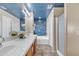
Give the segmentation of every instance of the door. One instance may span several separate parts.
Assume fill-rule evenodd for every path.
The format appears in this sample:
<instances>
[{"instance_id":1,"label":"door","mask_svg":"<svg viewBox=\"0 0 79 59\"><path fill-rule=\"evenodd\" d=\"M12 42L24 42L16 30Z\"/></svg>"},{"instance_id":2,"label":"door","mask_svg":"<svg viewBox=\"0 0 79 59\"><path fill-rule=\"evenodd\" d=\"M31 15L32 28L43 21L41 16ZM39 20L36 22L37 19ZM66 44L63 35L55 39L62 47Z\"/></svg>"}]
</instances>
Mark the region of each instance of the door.
<instances>
[{"instance_id":1,"label":"door","mask_svg":"<svg viewBox=\"0 0 79 59\"><path fill-rule=\"evenodd\" d=\"M64 25L64 13L62 14L58 17L59 21L59 51L60 51L63 56L64 54L64 43L65 45L64 40L64 30L65 32Z\"/></svg>"},{"instance_id":2,"label":"door","mask_svg":"<svg viewBox=\"0 0 79 59\"><path fill-rule=\"evenodd\" d=\"M56 31L56 50L59 50L59 21L58 17L55 17L55 21L56 27L55 25Z\"/></svg>"},{"instance_id":3,"label":"door","mask_svg":"<svg viewBox=\"0 0 79 59\"><path fill-rule=\"evenodd\" d=\"M67 47L66 51L66 55L75 56L79 56L79 45L78 47L79 43L79 4L77 3L73 3L69 4L65 4L65 17L66 15L65 19L66 17L67 27L67 35L66 38L67 36L66 42L67 40L66 45L66 49Z\"/></svg>"}]
</instances>

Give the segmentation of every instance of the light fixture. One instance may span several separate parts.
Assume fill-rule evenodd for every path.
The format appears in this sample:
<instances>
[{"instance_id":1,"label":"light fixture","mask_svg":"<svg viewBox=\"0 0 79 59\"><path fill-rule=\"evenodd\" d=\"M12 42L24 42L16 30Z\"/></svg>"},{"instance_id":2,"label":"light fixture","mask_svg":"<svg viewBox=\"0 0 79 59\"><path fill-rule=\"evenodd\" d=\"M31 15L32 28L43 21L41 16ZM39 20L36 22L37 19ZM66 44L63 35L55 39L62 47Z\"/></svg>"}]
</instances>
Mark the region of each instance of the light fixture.
<instances>
[{"instance_id":1,"label":"light fixture","mask_svg":"<svg viewBox=\"0 0 79 59\"><path fill-rule=\"evenodd\" d=\"M31 8L31 4L29 3L27 3L27 5L30 9Z\"/></svg>"},{"instance_id":2,"label":"light fixture","mask_svg":"<svg viewBox=\"0 0 79 59\"><path fill-rule=\"evenodd\" d=\"M29 12L26 8L24 9L28 16L29 15L30 17L30 13Z\"/></svg>"},{"instance_id":3,"label":"light fixture","mask_svg":"<svg viewBox=\"0 0 79 59\"><path fill-rule=\"evenodd\" d=\"M30 14L28 10L27 9L23 3L22 7L23 5L23 10L22 11L23 13L28 15L29 17L30 15Z\"/></svg>"},{"instance_id":4,"label":"light fixture","mask_svg":"<svg viewBox=\"0 0 79 59\"><path fill-rule=\"evenodd\" d=\"M23 12L25 16L27 16L26 12L23 10L21 11Z\"/></svg>"},{"instance_id":5,"label":"light fixture","mask_svg":"<svg viewBox=\"0 0 79 59\"><path fill-rule=\"evenodd\" d=\"M39 18L38 22L41 23L41 17L39 15L38 19Z\"/></svg>"},{"instance_id":6,"label":"light fixture","mask_svg":"<svg viewBox=\"0 0 79 59\"><path fill-rule=\"evenodd\" d=\"M38 20L39 23L41 23L41 20Z\"/></svg>"},{"instance_id":7,"label":"light fixture","mask_svg":"<svg viewBox=\"0 0 79 59\"><path fill-rule=\"evenodd\" d=\"M51 9L53 5L52 4L48 4L47 9Z\"/></svg>"},{"instance_id":8,"label":"light fixture","mask_svg":"<svg viewBox=\"0 0 79 59\"><path fill-rule=\"evenodd\" d=\"M41 19L40 15L38 18Z\"/></svg>"}]
</instances>

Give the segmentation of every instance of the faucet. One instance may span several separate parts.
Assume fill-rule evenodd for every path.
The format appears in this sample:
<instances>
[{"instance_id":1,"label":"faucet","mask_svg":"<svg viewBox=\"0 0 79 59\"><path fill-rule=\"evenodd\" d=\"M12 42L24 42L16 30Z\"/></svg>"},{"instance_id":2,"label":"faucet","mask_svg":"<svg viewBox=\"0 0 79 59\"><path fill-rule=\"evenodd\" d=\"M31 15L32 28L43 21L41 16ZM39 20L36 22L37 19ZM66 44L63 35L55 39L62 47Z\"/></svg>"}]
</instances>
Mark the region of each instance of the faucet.
<instances>
[{"instance_id":1,"label":"faucet","mask_svg":"<svg viewBox=\"0 0 79 59\"><path fill-rule=\"evenodd\" d=\"M0 45L2 45L1 42Z\"/></svg>"},{"instance_id":2,"label":"faucet","mask_svg":"<svg viewBox=\"0 0 79 59\"><path fill-rule=\"evenodd\" d=\"M4 38L0 38L0 46L2 46L2 42L5 41Z\"/></svg>"},{"instance_id":3,"label":"faucet","mask_svg":"<svg viewBox=\"0 0 79 59\"><path fill-rule=\"evenodd\" d=\"M2 43L0 41L0 47L2 47Z\"/></svg>"},{"instance_id":4,"label":"faucet","mask_svg":"<svg viewBox=\"0 0 79 59\"><path fill-rule=\"evenodd\" d=\"M0 43L0 49L2 47L2 43Z\"/></svg>"}]
</instances>

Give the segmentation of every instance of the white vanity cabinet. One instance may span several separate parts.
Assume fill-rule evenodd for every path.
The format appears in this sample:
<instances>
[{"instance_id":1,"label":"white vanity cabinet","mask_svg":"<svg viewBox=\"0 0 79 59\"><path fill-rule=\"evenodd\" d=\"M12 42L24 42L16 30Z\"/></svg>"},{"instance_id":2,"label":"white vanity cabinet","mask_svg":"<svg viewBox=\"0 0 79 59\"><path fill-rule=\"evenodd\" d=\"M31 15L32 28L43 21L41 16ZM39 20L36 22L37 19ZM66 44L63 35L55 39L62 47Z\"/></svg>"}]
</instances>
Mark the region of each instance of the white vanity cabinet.
<instances>
[{"instance_id":1,"label":"white vanity cabinet","mask_svg":"<svg viewBox=\"0 0 79 59\"><path fill-rule=\"evenodd\" d=\"M14 16L5 11L1 9L0 10L0 36L4 37L5 38L11 37L10 36L10 32L16 30L14 31L19 31L20 29L20 20Z\"/></svg>"}]
</instances>

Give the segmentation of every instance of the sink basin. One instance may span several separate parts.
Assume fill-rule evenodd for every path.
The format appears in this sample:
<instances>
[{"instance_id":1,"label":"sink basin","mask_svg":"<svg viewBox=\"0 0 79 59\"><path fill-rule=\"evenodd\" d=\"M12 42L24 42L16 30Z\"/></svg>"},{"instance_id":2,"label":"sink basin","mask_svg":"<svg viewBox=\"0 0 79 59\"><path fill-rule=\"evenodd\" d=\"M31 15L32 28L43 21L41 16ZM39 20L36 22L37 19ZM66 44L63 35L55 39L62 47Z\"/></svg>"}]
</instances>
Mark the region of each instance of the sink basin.
<instances>
[{"instance_id":1,"label":"sink basin","mask_svg":"<svg viewBox=\"0 0 79 59\"><path fill-rule=\"evenodd\" d=\"M9 45L11 46L7 46L0 48L0 56L2 56L6 54L10 51L16 46L12 45Z\"/></svg>"}]
</instances>

